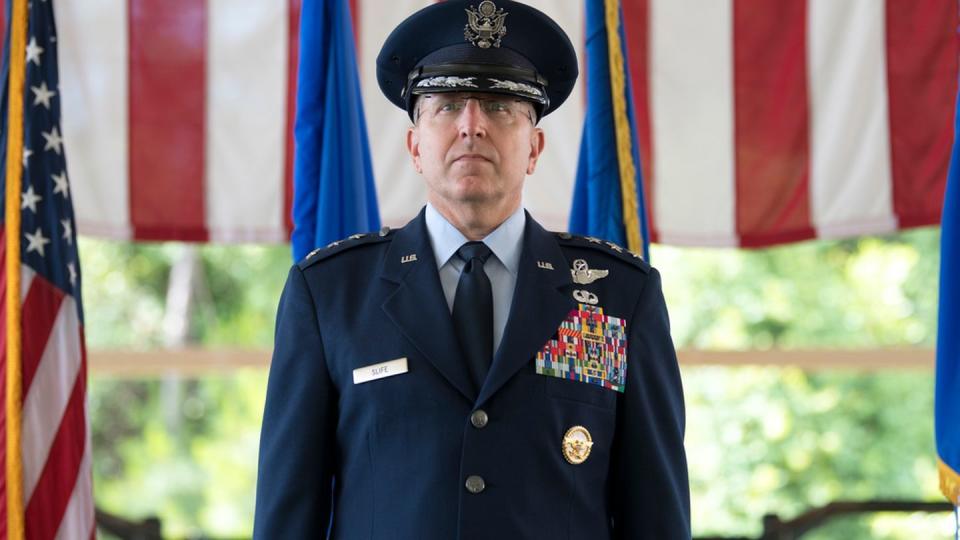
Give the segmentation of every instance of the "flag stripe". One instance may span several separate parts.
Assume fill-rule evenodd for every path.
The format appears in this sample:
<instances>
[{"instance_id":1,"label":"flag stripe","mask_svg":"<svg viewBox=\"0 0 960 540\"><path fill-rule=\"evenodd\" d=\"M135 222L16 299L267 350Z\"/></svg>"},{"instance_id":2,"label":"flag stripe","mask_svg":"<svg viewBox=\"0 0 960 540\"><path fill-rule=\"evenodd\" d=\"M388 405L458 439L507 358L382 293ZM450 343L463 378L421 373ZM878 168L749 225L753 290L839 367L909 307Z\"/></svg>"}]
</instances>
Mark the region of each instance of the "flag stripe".
<instances>
[{"instance_id":1,"label":"flag stripe","mask_svg":"<svg viewBox=\"0 0 960 540\"><path fill-rule=\"evenodd\" d=\"M623 0L622 4L624 29L627 54L629 63L628 67L633 87L634 112L640 158L640 167L643 181L644 197L647 207L648 216L653 216L655 211L653 162L649 98L649 81L648 77L649 55L649 7L648 0ZM657 230L651 217L650 222L650 242L658 242Z\"/></svg>"},{"instance_id":2,"label":"flag stripe","mask_svg":"<svg viewBox=\"0 0 960 540\"><path fill-rule=\"evenodd\" d=\"M284 175L283 191L284 195L283 218L285 238L289 238L293 230L292 208L293 202L294 141L294 127L296 108L297 69L299 57L299 25L301 9L301 0L288 0L287 41L287 67L286 78L287 86L285 100L285 122Z\"/></svg>"},{"instance_id":3,"label":"flag stripe","mask_svg":"<svg viewBox=\"0 0 960 540\"><path fill-rule=\"evenodd\" d=\"M887 232L895 225L904 227L937 222L951 132L949 122L957 64L957 4L952 0L831 2L824 0L792 1L766 6L756 0L622 0L643 172L652 233L659 242L691 245L766 245L802 237ZM228 46L219 27L253 9L220 0L187 0L188 9L155 0L61 0L57 5L63 47L64 129L81 231L90 234L129 238L132 213L139 238L208 238L231 241L287 238L291 227L293 128L300 0L285 0L286 15L230 28L231 39L266 43L241 69L277 71L286 88L261 97L245 114L271 116L265 120L221 114L236 103L216 81L237 80L232 62L240 53L219 54ZM375 174L384 224L403 224L426 198L423 183L410 166L402 140L409 120L382 97L376 84L374 60L385 37L400 20L433 0L397 0L383 4L351 0ZM582 80L567 103L540 123L547 133L547 149L525 187L524 204L548 227L561 228L566 222L583 112ZM153 79L172 72L175 80L158 92L174 105L161 104L163 123L135 116L133 89L156 89L135 72L147 53L156 54L144 68ZM582 51L582 2L535 0L531 3L555 18ZM270 123L283 131L280 150L273 141L245 154L249 170L224 155L250 147L248 125ZM223 171L241 170L240 182L277 158L283 171L262 178L259 190L238 189L225 198ZM126 10L177 13L177 31L146 27ZM247 213L257 225L236 218L263 198L269 182L273 202ZM748 88L740 70L755 60L759 88ZM137 144L137 133L153 135L155 145ZM886 113L888 146L884 155L882 117ZM809 102L802 111L792 105L808 92ZM877 28L879 8L886 10L881 33ZM875 105L886 85L887 104ZM271 40L283 34L284 48ZM184 68L196 76L182 78ZM755 103L753 94L768 96Z\"/></svg>"},{"instance_id":4,"label":"flag stripe","mask_svg":"<svg viewBox=\"0 0 960 540\"><path fill-rule=\"evenodd\" d=\"M211 240L216 242L247 241L284 241L282 216L284 200L285 93L287 89L286 64L275 60L287 57L287 3L274 0L247 0L241 6L234 0L208 0L207 53L208 65L217 67L207 71L206 132L206 207L205 218ZM249 114L254 107L259 114Z\"/></svg>"},{"instance_id":5,"label":"flag stripe","mask_svg":"<svg viewBox=\"0 0 960 540\"><path fill-rule=\"evenodd\" d=\"M654 135L652 164L655 189L652 199L660 241L668 243L711 245L736 245L735 224L733 122L732 105L733 25L731 17L731 0L714 1L684 0L652 0L650 6L651 55L650 60L650 101L651 123Z\"/></svg>"},{"instance_id":6,"label":"flag stripe","mask_svg":"<svg viewBox=\"0 0 960 540\"><path fill-rule=\"evenodd\" d=\"M523 199L524 206L543 223L558 230L566 230L572 199L572 192L577 168L580 139L585 111L584 66L581 62L581 73L579 80L563 105L542 120L539 125L544 131L546 140L545 149L538 160L535 173L525 179ZM575 49L578 58L585 61L585 6L583 2L558 2L554 0L535 0L527 3L549 15L562 28L566 31ZM398 188L389 185L389 175L378 193L381 202L391 198L396 199ZM416 200L404 196L404 200L390 202L396 207L405 206L409 218L419 205ZM402 136L396 136L391 143L406 153ZM399 165L411 170L407 156L403 155ZM368 115L371 135L375 129L375 117ZM421 185L425 184L421 178L414 174L414 181ZM375 168L377 156L374 149Z\"/></svg>"},{"instance_id":7,"label":"flag stripe","mask_svg":"<svg viewBox=\"0 0 960 540\"><path fill-rule=\"evenodd\" d=\"M129 108L130 112L129 151L130 213L137 239L176 239L202 241L207 239L204 196L206 91L205 60L207 33L206 0L182 0L177 2L134 1L130 3L129 22Z\"/></svg>"},{"instance_id":8,"label":"flag stripe","mask_svg":"<svg viewBox=\"0 0 960 540\"><path fill-rule=\"evenodd\" d=\"M94 538L95 531L95 512L92 489L91 469L92 469L90 432L88 423L85 432L85 437L83 455L80 467L80 472L71 494L69 502L56 535L57 540Z\"/></svg>"},{"instance_id":9,"label":"flag stripe","mask_svg":"<svg viewBox=\"0 0 960 540\"><path fill-rule=\"evenodd\" d=\"M21 268L21 295L20 299L22 304L26 298L32 284L32 281L36 273L33 269L28 266L23 265Z\"/></svg>"},{"instance_id":10,"label":"flag stripe","mask_svg":"<svg viewBox=\"0 0 960 540\"><path fill-rule=\"evenodd\" d=\"M951 1L887 0L886 32L887 76L889 107L894 206L901 228L938 223L947 173L950 148L953 137L951 114L957 90L958 22L957 2Z\"/></svg>"},{"instance_id":11,"label":"flag stripe","mask_svg":"<svg viewBox=\"0 0 960 540\"><path fill-rule=\"evenodd\" d=\"M67 169L63 149L58 144L62 106L58 50L60 44L54 22L53 1L31 2L27 32L21 26L9 37L14 65L9 76L11 97L6 115L11 134L23 135L24 147L33 150L32 157L18 149L15 136L7 153L7 167L24 164L22 179L18 172L6 176L7 207L4 218L7 229L5 294L8 323L5 332L7 385L5 389L6 467L4 478L7 526L2 538L53 540L82 473L88 477L91 471L79 469L87 445L85 360L83 351L75 227L68 179L59 177ZM18 26L26 20L26 1L16 1ZM20 204L22 193L41 193L29 206ZM22 47L28 40L33 51L24 70ZM93 524L92 504L86 504L86 521ZM19 243L25 238L30 244L22 252ZM80 536L90 536L91 525ZM89 482L86 497L92 501ZM27 93L27 103L18 102ZM81 68L76 74L88 75ZM20 79L26 77L25 89Z\"/></svg>"},{"instance_id":12,"label":"flag stripe","mask_svg":"<svg viewBox=\"0 0 960 540\"><path fill-rule=\"evenodd\" d=\"M845 2L830 0L810 0L808 23L808 50L811 114L811 201L813 217L819 237L839 237L871 231L892 231L897 227L893 213L890 162L889 121L887 111L884 5L873 0L852 0Z\"/></svg>"},{"instance_id":13,"label":"flag stripe","mask_svg":"<svg viewBox=\"0 0 960 540\"><path fill-rule=\"evenodd\" d=\"M79 472L86 446L85 392L86 388L86 358L79 356L80 351L75 351L80 359L79 376L74 373L72 388L68 387L61 390L69 399L50 449L49 456L35 489L26 506L27 540L47 540L55 537L77 483ZM71 327L75 342L79 343L78 326ZM86 531L76 531L76 537L86 537Z\"/></svg>"},{"instance_id":14,"label":"flag stripe","mask_svg":"<svg viewBox=\"0 0 960 540\"><path fill-rule=\"evenodd\" d=\"M806 2L801 0L789 2L770 2L766 0L735 0L733 5L734 61L734 96L736 155L737 230L742 246L758 246L774 242L786 242L813 237L809 200L809 130L805 48L806 36Z\"/></svg>"},{"instance_id":15,"label":"flag stripe","mask_svg":"<svg viewBox=\"0 0 960 540\"><path fill-rule=\"evenodd\" d=\"M65 153L70 156L69 173L71 184L71 198L84 233L121 239L131 238L131 232L127 175L129 164L128 144L129 128L128 94L127 29L127 0L65 0L54 3L59 42L68 44L59 49L61 91L57 96L63 104L62 123Z\"/></svg>"},{"instance_id":16,"label":"flag stripe","mask_svg":"<svg viewBox=\"0 0 960 540\"><path fill-rule=\"evenodd\" d=\"M384 225L400 226L412 217L412 209L417 208L426 200L426 190L423 181L410 164L404 141L407 128L411 125L407 115L385 99L380 92L376 77L376 56L391 30L415 11L432 3L432 0L392 0L376 4L376 9L361 9L359 13L360 29L359 40L360 50L365 52L358 59L359 74L363 91L363 103L366 117L380 213Z\"/></svg>"},{"instance_id":17,"label":"flag stripe","mask_svg":"<svg viewBox=\"0 0 960 540\"><path fill-rule=\"evenodd\" d=\"M23 425L32 427L23 433L21 448L23 456L24 499L29 501L41 476L64 413L68 408L68 404L78 373L82 373L82 346L79 341L77 307L72 297L67 297L63 302L47 347L30 388L25 390L25 398L23 406Z\"/></svg>"},{"instance_id":18,"label":"flag stripe","mask_svg":"<svg viewBox=\"0 0 960 540\"><path fill-rule=\"evenodd\" d=\"M29 329L23 333L22 364L23 388L28 391L46 348L65 296L63 292L43 278L34 276L30 281L30 286L22 307L22 324L24 329Z\"/></svg>"}]
</instances>

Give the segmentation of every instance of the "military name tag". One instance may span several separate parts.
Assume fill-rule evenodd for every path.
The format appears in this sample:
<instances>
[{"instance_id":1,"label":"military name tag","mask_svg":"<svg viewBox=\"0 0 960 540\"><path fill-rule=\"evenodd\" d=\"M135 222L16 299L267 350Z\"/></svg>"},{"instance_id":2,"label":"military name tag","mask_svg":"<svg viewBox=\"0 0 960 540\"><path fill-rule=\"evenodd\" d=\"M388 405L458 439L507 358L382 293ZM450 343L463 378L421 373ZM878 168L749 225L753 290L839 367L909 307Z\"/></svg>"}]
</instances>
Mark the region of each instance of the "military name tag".
<instances>
[{"instance_id":1,"label":"military name tag","mask_svg":"<svg viewBox=\"0 0 960 540\"><path fill-rule=\"evenodd\" d=\"M385 362L358 368L353 371L353 378L354 384L359 384L375 380L405 373L408 371L407 362L407 358L403 357Z\"/></svg>"},{"instance_id":2,"label":"military name tag","mask_svg":"<svg viewBox=\"0 0 960 540\"><path fill-rule=\"evenodd\" d=\"M626 381L627 357L626 320L603 314L603 307L581 303L564 320L557 332L557 339L551 339L536 355L536 373L549 376L593 384L623 393Z\"/></svg>"}]
</instances>

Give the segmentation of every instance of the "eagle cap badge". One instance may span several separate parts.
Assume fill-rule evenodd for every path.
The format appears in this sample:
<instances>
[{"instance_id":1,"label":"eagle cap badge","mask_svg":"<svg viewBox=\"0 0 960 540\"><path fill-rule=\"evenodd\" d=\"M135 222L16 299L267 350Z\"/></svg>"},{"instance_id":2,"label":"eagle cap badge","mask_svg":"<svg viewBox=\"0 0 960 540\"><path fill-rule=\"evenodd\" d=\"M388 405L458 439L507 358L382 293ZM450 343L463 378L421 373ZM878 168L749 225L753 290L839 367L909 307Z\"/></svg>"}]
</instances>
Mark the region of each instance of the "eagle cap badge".
<instances>
[{"instance_id":1,"label":"eagle cap badge","mask_svg":"<svg viewBox=\"0 0 960 540\"><path fill-rule=\"evenodd\" d=\"M564 436L562 445L563 455L567 462L574 465L579 465L586 461L590 454L593 446L592 436L586 428L580 425L576 425L568 429Z\"/></svg>"},{"instance_id":2,"label":"eagle cap badge","mask_svg":"<svg viewBox=\"0 0 960 540\"><path fill-rule=\"evenodd\" d=\"M480 48L500 47L501 38L506 34L505 18L509 14L502 9L498 9L492 0L483 0L477 8L472 5L466 10L468 21L464 28L465 40Z\"/></svg>"}]
</instances>

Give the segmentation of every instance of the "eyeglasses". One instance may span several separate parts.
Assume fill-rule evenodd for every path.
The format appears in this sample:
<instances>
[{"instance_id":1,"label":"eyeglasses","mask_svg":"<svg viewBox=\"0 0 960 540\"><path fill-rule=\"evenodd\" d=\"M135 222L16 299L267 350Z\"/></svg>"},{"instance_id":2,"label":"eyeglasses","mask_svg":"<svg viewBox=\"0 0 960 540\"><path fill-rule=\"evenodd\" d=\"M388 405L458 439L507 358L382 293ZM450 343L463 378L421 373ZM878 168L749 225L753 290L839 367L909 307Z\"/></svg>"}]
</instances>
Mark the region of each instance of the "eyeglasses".
<instances>
[{"instance_id":1,"label":"eyeglasses","mask_svg":"<svg viewBox=\"0 0 960 540\"><path fill-rule=\"evenodd\" d=\"M427 94L422 96L418 108L417 119L425 115L432 120L445 123L455 121L467 106L467 100L475 100L485 116L495 123L503 125L509 125L524 117L534 122L530 107L524 101L508 98L493 98L454 94Z\"/></svg>"}]
</instances>

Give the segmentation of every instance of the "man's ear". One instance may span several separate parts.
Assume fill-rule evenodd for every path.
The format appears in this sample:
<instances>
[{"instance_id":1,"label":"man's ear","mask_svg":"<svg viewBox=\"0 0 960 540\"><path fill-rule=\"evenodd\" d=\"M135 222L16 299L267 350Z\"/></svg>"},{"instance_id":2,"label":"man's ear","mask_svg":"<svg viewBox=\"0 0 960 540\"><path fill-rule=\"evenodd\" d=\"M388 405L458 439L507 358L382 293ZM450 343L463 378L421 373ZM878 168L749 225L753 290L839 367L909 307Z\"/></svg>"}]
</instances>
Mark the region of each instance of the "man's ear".
<instances>
[{"instance_id":1,"label":"man's ear","mask_svg":"<svg viewBox=\"0 0 960 540\"><path fill-rule=\"evenodd\" d=\"M527 173L529 175L534 173L539 156L541 155L545 147L545 135L542 129L535 127L532 132L530 141L531 147L530 156L529 154Z\"/></svg>"},{"instance_id":2,"label":"man's ear","mask_svg":"<svg viewBox=\"0 0 960 540\"><path fill-rule=\"evenodd\" d=\"M417 173L422 173L422 168L420 163L419 134L417 126L412 126L408 128L406 138L406 146Z\"/></svg>"}]
</instances>

